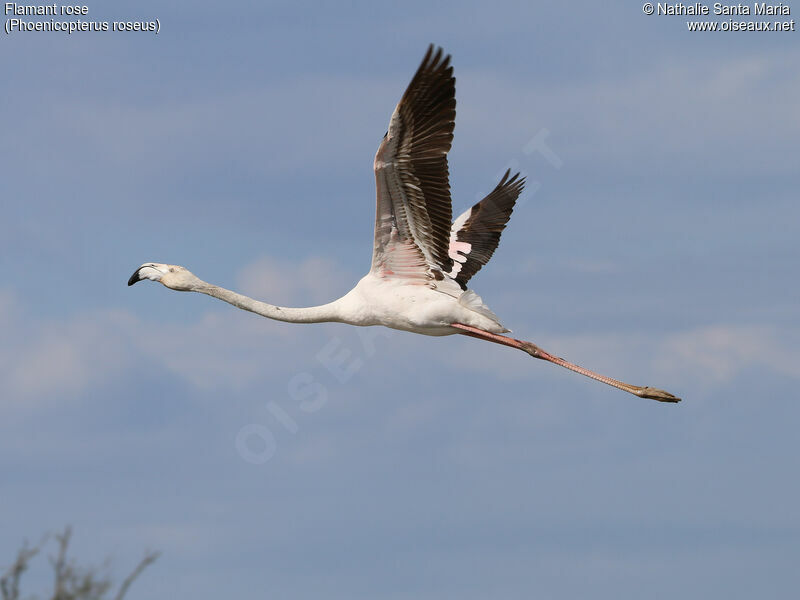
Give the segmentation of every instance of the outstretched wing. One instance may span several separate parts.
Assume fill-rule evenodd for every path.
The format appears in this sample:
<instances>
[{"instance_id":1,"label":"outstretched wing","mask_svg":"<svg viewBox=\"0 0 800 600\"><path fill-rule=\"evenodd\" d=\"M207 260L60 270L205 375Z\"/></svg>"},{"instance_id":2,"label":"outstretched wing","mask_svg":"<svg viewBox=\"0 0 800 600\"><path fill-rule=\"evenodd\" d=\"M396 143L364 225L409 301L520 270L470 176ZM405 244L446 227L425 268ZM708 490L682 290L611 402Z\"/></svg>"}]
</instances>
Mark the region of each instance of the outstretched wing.
<instances>
[{"instance_id":1,"label":"outstretched wing","mask_svg":"<svg viewBox=\"0 0 800 600\"><path fill-rule=\"evenodd\" d=\"M457 218L453 224L450 232L449 255L454 262L453 267L447 274L458 282L462 289L466 290L469 279L489 261L498 245L501 235L511 215L515 203L525 184L525 178L520 178L519 172L509 178L510 170L507 170L502 179L491 193Z\"/></svg>"},{"instance_id":2,"label":"outstretched wing","mask_svg":"<svg viewBox=\"0 0 800 600\"><path fill-rule=\"evenodd\" d=\"M374 163L377 193L375 236L372 271L382 277L399 277L424 281L443 278L442 273L452 271L453 261L449 253L449 234L452 216L447 157L452 142L455 116L455 81L449 55L443 57L443 49L431 46L391 117L389 128L377 152Z\"/></svg>"}]
</instances>

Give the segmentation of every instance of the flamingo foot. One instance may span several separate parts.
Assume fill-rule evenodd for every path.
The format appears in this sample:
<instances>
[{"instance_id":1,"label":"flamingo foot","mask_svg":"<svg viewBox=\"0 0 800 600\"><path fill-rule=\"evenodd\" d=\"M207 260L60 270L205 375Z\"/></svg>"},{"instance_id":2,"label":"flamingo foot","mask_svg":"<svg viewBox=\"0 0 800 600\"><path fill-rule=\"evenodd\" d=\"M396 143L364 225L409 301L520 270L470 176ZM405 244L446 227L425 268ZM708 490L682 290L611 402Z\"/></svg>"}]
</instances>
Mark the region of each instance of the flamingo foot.
<instances>
[{"instance_id":1,"label":"flamingo foot","mask_svg":"<svg viewBox=\"0 0 800 600\"><path fill-rule=\"evenodd\" d=\"M681 398L675 396L663 390L650 387L642 387L633 393L640 397L656 400L662 402L677 403L681 401Z\"/></svg>"}]
</instances>

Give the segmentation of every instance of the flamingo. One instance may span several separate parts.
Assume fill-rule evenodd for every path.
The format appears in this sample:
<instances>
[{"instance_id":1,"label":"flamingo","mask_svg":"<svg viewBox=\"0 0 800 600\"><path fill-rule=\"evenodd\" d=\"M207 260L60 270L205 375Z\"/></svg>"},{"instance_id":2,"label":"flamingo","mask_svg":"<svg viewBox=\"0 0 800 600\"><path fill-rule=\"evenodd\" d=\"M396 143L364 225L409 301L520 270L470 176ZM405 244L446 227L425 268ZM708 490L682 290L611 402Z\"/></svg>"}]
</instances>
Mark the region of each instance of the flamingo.
<instances>
[{"instance_id":1,"label":"flamingo","mask_svg":"<svg viewBox=\"0 0 800 600\"><path fill-rule=\"evenodd\" d=\"M467 287L468 281L491 259L526 179L507 170L492 192L453 221L452 216L447 155L453 138L455 115L455 81L449 55L431 45L397 106L374 159L377 201L372 261L370 270L347 295L327 304L304 308L291 308L272 305L201 280L183 266L148 262L137 268L128 281L129 287L142 279L156 281L172 290L202 293L270 319L293 323L341 322L357 326L381 326L431 336L464 335L522 350L535 358L547 361L640 397L674 403L681 399L661 389L631 385L586 369L549 353L533 343L502 335L509 332L475 292Z\"/></svg>"}]
</instances>

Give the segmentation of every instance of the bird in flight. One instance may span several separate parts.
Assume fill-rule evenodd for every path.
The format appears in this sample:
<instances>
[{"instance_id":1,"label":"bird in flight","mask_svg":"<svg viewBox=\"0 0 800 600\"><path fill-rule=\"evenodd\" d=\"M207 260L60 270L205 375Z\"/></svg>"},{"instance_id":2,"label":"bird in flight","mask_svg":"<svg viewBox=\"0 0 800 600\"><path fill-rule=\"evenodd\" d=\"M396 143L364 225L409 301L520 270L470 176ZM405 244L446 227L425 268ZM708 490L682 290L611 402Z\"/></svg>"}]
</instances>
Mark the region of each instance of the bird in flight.
<instances>
[{"instance_id":1,"label":"bird in flight","mask_svg":"<svg viewBox=\"0 0 800 600\"><path fill-rule=\"evenodd\" d=\"M447 155L452 143L455 117L455 81L449 55L431 45L392 115L389 126L374 159L377 199L373 253L370 271L345 296L321 306L294 308L275 306L205 282L182 266L150 262L138 267L128 281L129 286L146 279L159 282L171 290L202 293L270 319L294 323L340 322L358 326L381 326L432 336L459 334L520 349L538 359L548 361L637 396L665 402L680 402L680 398L656 388L632 385L601 375L557 357L532 343L503 335L509 332L475 292L467 287L469 280L491 259L526 180L508 171L488 195L453 221Z\"/></svg>"}]
</instances>

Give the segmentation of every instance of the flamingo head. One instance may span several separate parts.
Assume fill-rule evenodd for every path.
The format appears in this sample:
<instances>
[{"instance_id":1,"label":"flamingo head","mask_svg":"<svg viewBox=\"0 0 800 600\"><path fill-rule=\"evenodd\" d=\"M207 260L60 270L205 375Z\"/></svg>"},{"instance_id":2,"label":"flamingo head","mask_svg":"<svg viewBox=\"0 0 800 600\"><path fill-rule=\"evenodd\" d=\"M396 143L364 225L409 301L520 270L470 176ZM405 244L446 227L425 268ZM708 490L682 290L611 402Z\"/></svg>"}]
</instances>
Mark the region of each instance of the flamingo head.
<instances>
[{"instance_id":1,"label":"flamingo head","mask_svg":"<svg viewBox=\"0 0 800 600\"><path fill-rule=\"evenodd\" d=\"M128 281L128 286L131 286L139 281L147 279L161 283L167 288L178 291L191 291L199 280L196 276L183 266L148 262L142 265L132 274Z\"/></svg>"}]
</instances>

